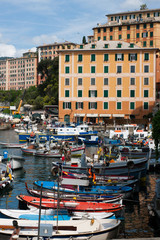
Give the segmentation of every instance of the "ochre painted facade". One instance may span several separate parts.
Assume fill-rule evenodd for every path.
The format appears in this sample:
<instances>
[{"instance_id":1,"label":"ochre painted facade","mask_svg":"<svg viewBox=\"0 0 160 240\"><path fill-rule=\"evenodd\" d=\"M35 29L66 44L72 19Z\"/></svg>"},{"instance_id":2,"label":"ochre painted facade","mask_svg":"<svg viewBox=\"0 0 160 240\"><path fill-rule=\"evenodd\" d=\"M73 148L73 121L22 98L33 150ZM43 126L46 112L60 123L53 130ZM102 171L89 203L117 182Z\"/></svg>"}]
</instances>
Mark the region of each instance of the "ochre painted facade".
<instances>
[{"instance_id":1,"label":"ochre painted facade","mask_svg":"<svg viewBox=\"0 0 160 240\"><path fill-rule=\"evenodd\" d=\"M72 122L87 121L98 122L102 121L106 118L142 118L151 112L155 104L156 70L156 53L157 49L153 48L141 48L141 47L120 41L97 41L97 42L86 45L70 50L65 50L59 51L59 120L63 122L68 121Z\"/></svg>"}]
</instances>

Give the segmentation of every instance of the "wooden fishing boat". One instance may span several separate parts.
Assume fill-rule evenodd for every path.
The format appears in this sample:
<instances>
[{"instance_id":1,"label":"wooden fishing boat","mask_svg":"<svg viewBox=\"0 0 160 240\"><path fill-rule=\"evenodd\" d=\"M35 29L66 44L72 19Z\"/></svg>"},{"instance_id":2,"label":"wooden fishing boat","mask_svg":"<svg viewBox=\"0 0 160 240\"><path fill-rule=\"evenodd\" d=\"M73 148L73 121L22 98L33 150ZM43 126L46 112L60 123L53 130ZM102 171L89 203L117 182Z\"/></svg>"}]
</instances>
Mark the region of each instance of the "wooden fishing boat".
<instances>
[{"instance_id":1,"label":"wooden fishing boat","mask_svg":"<svg viewBox=\"0 0 160 240\"><path fill-rule=\"evenodd\" d=\"M21 144L23 143L10 143L0 142L1 147L6 148L20 148L25 146L27 144L25 143Z\"/></svg>"},{"instance_id":2,"label":"wooden fishing boat","mask_svg":"<svg viewBox=\"0 0 160 240\"><path fill-rule=\"evenodd\" d=\"M4 163L8 163L11 169L14 170L22 169L24 165L25 159L23 157L15 155L9 155L8 158L2 158L2 162Z\"/></svg>"},{"instance_id":3,"label":"wooden fishing boat","mask_svg":"<svg viewBox=\"0 0 160 240\"><path fill-rule=\"evenodd\" d=\"M13 181L14 177L12 173L12 171L9 165L9 164L0 163L0 190L1 190L9 186L11 186Z\"/></svg>"},{"instance_id":4,"label":"wooden fishing boat","mask_svg":"<svg viewBox=\"0 0 160 240\"><path fill-rule=\"evenodd\" d=\"M97 202L102 202L113 203L122 204L122 199L123 195L122 194L118 195L106 195L108 194L102 195L83 195L77 194L71 193L73 194L67 194L61 193L60 197L62 201L65 200L75 200L83 202L87 201L88 202L92 201ZM42 191L38 189L30 188L27 185L27 183L25 183L26 187L28 193L33 196L38 197L42 196L44 198L49 198L56 199L58 198L58 194L55 192L51 190L44 190Z\"/></svg>"},{"instance_id":5,"label":"wooden fishing boat","mask_svg":"<svg viewBox=\"0 0 160 240\"><path fill-rule=\"evenodd\" d=\"M38 226L38 221L24 220L17 220L20 231L18 238L22 239L26 239L28 238L32 240L37 238L38 234L38 230L40 229L41 240L49 239L48 240L54 239L55 240L63 239L64 240L73 239L77 240L82 239L88 240L86 239L94 240L99 239L104 240L114 238L116 238L119 230L120 220L115 219L109 220L111 219L92 219L60 221L56 222L57 221L50 221L46 223L46 221L41 221L40 228ZM0 233L2 237L10 237L14 229L13 224L13 219L0 219Z\"/></svg>"},{"instance_id":6,"label":"wooden fishing boat","mask_svg":"<svg viewBox=\"0 0 160 240\"><path fill-rule=\"evenodd\" d=\"M114 212L116 216L122 216L123 212L124 205L120 204L116 204L100 202L79 202L75 200L70 201L64 200L62 201L59 199L60 200L42 198L40 202L40 198L24 195L18 195L17 198L19 200L19 204L20 208L25 208L25 209L29 206L40 208L40 203L41 205L41 209L49 209L49 208L53 209L57 209L57 203L60 209L66 209L71 213L75 211L78 212Z\"/></svg>"}]
</instances>

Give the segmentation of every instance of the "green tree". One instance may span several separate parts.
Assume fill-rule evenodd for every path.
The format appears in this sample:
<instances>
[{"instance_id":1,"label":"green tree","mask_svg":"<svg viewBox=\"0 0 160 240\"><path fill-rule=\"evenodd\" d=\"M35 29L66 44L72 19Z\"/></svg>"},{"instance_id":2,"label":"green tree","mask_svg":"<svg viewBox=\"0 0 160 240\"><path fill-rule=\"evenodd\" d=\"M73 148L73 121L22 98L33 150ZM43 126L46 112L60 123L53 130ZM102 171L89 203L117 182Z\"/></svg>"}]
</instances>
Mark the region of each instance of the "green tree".
<instances>
[{"instance_id":1,"label":"green tree","mask_svg":"<svg viewBox=\"0 0 160 240\"><path fill-rule=\"evenodd\" d=\"M83 36L82 43L85 44L87 43L86 38L87 37Z\"/></svg>"},{"instance_id":2,"label":"green tree","mask_svg":"<svg viewBox=\"0 0 160 240\"><path fill-rule=\"evenodd\" d=\"M152 120L152 136L155 142L156 152L156 160L158 160L159 155L158 146L160 139L160 111L158 111L155 115Z\"/></svg>"},{"instance_id":3,"label":"green tree","mask_svg":"<svg viewBox=\"0 0 160 240\"><path fill-rule=\"evenodd\" d=\"M144 10L148 9L146 4L142 4L141 6L140 4L140 10Z\"/></svg>"}]
</instances>

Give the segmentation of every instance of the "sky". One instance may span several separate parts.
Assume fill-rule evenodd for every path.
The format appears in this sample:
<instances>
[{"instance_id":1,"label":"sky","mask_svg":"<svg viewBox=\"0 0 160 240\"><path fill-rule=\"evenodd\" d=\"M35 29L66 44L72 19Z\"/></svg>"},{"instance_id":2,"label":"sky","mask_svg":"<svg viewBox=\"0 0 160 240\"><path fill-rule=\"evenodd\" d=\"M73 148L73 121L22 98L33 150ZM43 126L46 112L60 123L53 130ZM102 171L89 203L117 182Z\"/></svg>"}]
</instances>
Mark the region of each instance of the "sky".
<instances>
[{"instance_id":1,"label":"sky","mask_svg":"<svg viewBox=\"0 0 160 240\"><path fill-rule=\"evenodd\" d=\"M36 51L36 47L44 44L48 44L58 42L70 41L76 43L81 43L84 36L93 35L93 28L97 26L97 23L103 24L107 22L107 14L115 13L125 11L130 11L139 10L142 4L147 4L148 9L160 8L160 0L88 0L0 0L0 57L21 57L23 53L29 50Z\"/></svg>"}]
</instances>

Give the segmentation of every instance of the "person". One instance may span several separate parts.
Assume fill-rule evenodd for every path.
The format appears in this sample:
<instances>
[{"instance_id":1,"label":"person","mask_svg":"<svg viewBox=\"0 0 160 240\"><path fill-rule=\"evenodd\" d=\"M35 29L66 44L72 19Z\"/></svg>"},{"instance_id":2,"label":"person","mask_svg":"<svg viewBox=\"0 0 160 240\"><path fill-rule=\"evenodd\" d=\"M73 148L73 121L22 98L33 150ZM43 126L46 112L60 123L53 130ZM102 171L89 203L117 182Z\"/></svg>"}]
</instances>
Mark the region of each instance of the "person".
<instances>
[{"instance_id":1,"label":"person","mask_svg":"<svg viewBox=\"0 0 160 240\"><path fill-rule=\"evenodd\" d=\"M20 229L18 225L18 222L15 220L13 220L13 225L14 229L12 234L10 238L10 240L13 240L18 239L19 235Z\"/></svg>"}]
</instances>

